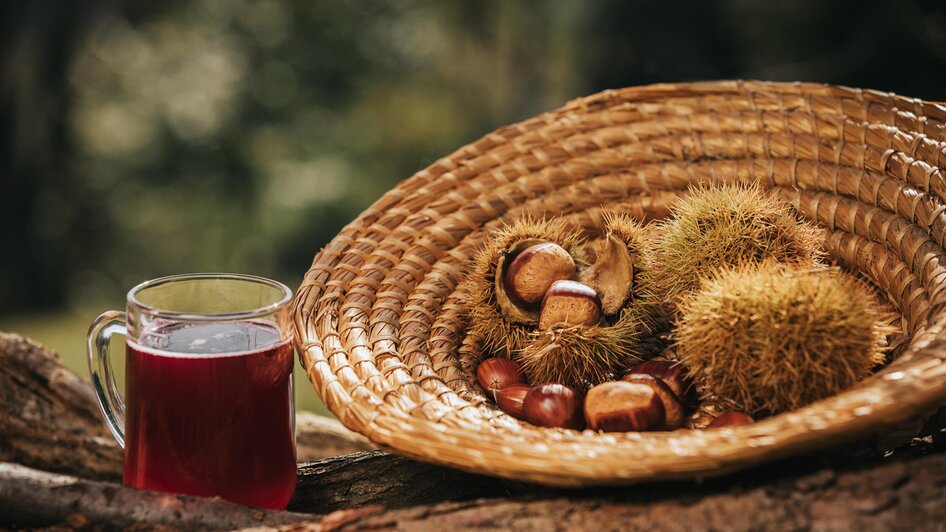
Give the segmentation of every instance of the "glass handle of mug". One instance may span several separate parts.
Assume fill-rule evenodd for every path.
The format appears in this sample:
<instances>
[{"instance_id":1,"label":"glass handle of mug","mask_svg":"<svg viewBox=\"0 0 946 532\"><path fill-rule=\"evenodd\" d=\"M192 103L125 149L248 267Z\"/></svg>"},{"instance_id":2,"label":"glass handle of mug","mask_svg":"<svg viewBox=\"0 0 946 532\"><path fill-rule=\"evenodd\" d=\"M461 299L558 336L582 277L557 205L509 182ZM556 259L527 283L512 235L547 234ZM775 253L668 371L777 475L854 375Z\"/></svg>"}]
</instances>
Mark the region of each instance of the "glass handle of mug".
<instances>
[{"instance_id":1,"label":"glass handle of mug","mask_svg":"<svg viewBox=\"0 0 946 532\"><path fill-rule=\"evenodd\" d=\"M116 333L127 335L126 322L126 313L117 311L109 311L100 315L91 325L87 337L87 355L91 380L103 415L110 430L120 446L124 448L124 432L125 410L124 401L115 381L114 372L109 354L109 349L111 336Z\"/></svg>"}]
</instances>

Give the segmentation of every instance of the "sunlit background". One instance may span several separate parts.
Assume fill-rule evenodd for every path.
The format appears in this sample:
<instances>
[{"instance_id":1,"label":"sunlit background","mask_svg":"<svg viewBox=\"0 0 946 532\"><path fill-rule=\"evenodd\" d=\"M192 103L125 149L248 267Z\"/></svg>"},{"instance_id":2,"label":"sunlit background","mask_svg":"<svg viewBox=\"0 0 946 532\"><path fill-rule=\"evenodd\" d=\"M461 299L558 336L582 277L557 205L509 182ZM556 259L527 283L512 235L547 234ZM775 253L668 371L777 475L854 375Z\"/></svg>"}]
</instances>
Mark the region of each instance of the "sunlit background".
<instances>
[{"instance_id":1,"label":"sunlit background","mask_svg":"<svg viewBox=\"0 0 946 532\"><path fill-rule=\"evenodd\" d=\"M59 351L69 367L84 375L84 335L89 322L104 309L122 309L124 292L142 280L167 274L197 271L233 271L265 275L297 287L314 254L362 210L405 177L493 129L559 106L568 100L603 89L665 81L734 78L819 81L888 90L932 100L946 100L946 5L942 2L767 2L728 0L715 2L555 1L284 1L200 0L188 2L95 0L79 2L5 2L0 9L0 116L2 120L0 223L0 329L27 334ZM304 409L321 408L311 388L300 381L296 398Z\"/></svg>"}]
</instances>

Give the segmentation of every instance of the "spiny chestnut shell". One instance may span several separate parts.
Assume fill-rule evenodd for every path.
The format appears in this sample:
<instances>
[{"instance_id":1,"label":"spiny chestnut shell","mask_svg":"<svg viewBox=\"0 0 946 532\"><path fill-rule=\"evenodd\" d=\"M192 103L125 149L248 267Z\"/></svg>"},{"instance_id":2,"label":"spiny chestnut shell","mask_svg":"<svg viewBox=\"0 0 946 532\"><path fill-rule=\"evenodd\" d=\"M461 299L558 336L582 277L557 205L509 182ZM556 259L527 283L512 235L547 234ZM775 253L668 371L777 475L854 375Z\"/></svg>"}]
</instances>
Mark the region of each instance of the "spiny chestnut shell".
<instances>
[{"instance_id":1,"label":"spiny chestnut shell","mask_svg":"<svg viewBox=\"0 0 946 532\"><path fill-rule=\"evenodd\" d=\"M683 426L685 419L685 415L684 408L671 388L663 381L651 375L645 374L636 374L632 373L627 375L622 379L624 382L639 383L651 387L660 399L664 410L664 418L661 427L667 430L672 430Z\"/></svg>"},{"instance_id":2,"label":"spiny chestnut shell","mask_svg":"<svg viewBox=\"0 0 946 532\"><path fill-rule=\"evenodd\" d=\"M686 368L682 363L663 360L651 360L642 363L629 370L628 375L635 374L643 374L650 375L664 382L673 392L682 405L686 405L689 401L693 388L693 382Z\"/></svg>"},{"instance_id":3,"label":"spiny chestnut shell","mask_svg":"<svg viewBox=\"0 0 946 532\"><path fill-rule=\"evenodd\" d=\"M585 403L585 415L589 428L600 431L609 432L646 431L657 429L663 424L665 413L660 398L652 388L644 384L618 381L604 383L594 387L588 392Z\"/></svg>"},{"instance_id":4,"label":"spiny chestnut shell","mask_svg":"<svg viewBox=\"0 0 946 532\"><path fill-rule=\"evenodd\" d=\"M518 363L510 359L496 357L489 358L480 363L476 370L477 381L484 390L495 392L514 384L526 384L526 379L522 372Z\"/></svg>"},{"instance_id":5,"label":"spiny chestnut shell","mask_svg":"<svg viewBox=\"0 0 946 532\"><path fill-rule=\"evenodd\" d=\"M754 423L754 420L746 414L736 411L729 411L721 414L715 418L712 422L707 425L707 429L716 428L741 426Z\"/></svg>"},{"instance_id":6,"label":"spiny chestnut shell","mask_svg":"<svg viewBox=\"0 0 946 532\"><path fill-rule=\"evenodd\" d=\"M532 388L524 384L512 384L496 392L495 397L498 407L504 412L518 419L525 419L523 413L523 405L525 397Z\"/></svg>"},{"instance_id":7,"label":"spiny chestnut shell","mask_svg":"<svg viewBox=\"0 0 946 532\"><path fill-rule=\"evenodd\" d=\"M581 394L563 384L547 383L535 387L526 394L523 403L523 415L525 420L534 425L545 427L556 427L580 430L584 427L583 408L583 398Z\"/></svg>"},{"instance_id":8,"label":"spiny chestnut shell","mask_svg":"<svg viewBox=\"0 0 946 532\"><path fill-rule=\"evenodd\" d=\"M577 267L571 255L560 245L550 242L546 242L530 246L518 253L509 264L504 274L504 281L503 286L509 298L515 303L522 306L529 306L538 304L555 281L572 279L577 274Z\"/></svg>"},{"instance_id":9,"label":"spiny chestnut shell","mask_svg":"<svg viewBox=\"0 0 946 532\"><path fill-rule=\"evenodd\" d=\"M602 311L601 302L595 290L581 283L567 280L561 280L553 283L543 298L538 325L539 330L547 330L559 326L588 326L597 324L601 321Z\"/></svg>"}]
</instances>

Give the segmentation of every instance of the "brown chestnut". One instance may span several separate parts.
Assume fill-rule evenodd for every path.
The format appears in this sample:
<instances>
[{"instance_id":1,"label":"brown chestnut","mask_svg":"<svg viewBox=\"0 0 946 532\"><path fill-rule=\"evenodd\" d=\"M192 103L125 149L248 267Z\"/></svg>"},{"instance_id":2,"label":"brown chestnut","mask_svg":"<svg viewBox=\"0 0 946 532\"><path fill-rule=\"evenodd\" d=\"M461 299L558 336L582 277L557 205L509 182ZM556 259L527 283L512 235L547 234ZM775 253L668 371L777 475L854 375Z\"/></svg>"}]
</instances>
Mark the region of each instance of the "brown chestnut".
<instances>
[{"instance_id":1,"label":"brown chestnut","mask_svg":"<svg viewBox=\"0 0 946 532\"><path fill-rule=\"evenodd\" d=\"M642 363L636 366L629 371L628 375L635 374L645 374L650 375L663 381L674 393L681 404L687 404L693 388L693 382L686 368L682 363L664 360L651 360Z\"/></svg>"},{"instance_id":2,"label":"brown chestnut","mask_svg":"<svg viewBox=\"0 0 946 532\"><path fill-rule=\"evenodd\" d=\"M664 416L662 428L666 430L673 430L683 426L685 419L684 409L678 400L676 395L668 385L660 379L648 374L634 374L633 373L625 376L622 380L625 382L640 383L651 387L660 399L664 412Z\"/></svg>"},{"instance_id":3,"label":"brown chestnut","mask_svg":"<svg viewBox=\"0 0 946 532\"><path fill-rule=\"evenodd\" d=\"M723 413L718 416L711 422L707 425L707 429L713 428L730 427L741 426L751 424L755 421L751 417L744 413L736 411L729 411Z\"/></svg>"},{"instance_id":4,"label":"brown chestnut","mask_svg":"<svg viewBox=\"0 0 946 532\"><path fill-rule=\"evenodd\" d=\"M585 402L585 415L589 428L600 431L611 432L644 431L658 429L664 421L664 409L659 397L652 387L644 384L620 381L603 383L594 387L588 392Z\"/></svg>"},{"instance_id":5,"label":"brown chestnut","mask_svg":"<svg viewBox=\"0 0 946 532\"><path fill-rule=\"evenodd\" d=\"M584 420L582 414L583 396L567 386L555 383L547 383L532 388L525 396L523 402L523 416L525 420L534 425L545 427L556 427L580 430L584 427Z\"/></svg>"},{"instance_id":6,"label":"brown chestnut","mask_svg":"<svg viewBox=\"0 0 946 532\"><path fill-rule=\"evenodd\" d=\"M496 403L502 411L518 419L524 419L523 410L523 405L525 397L532 388L524 384L513 384L495 392Z\"/></svg>"},{"instance_id":7,"label":"brown chestnut","mask_svg":"<svg viewBox=\"0 0 946 532\"><path fill-rule=\"evenodd\" d=\"M565 280L561 280L553 283L543 298L539 319L538 329L547 330L557 326L587 326L599 323L602 313L601 302L596 292L591 288L579 282Z\"/></svg>"},{"instance_id":8,"label":"brown chestnut","mask_svg":"<svg viewBox=\"0 0 946 532\"><path fill-rule=\"evenodd\" d=\"M518 363L510 359L504 358L495 357L484 360L478 367L476 373L478 383L486 390L491 392L495 392L513 384L526 384L526 379L522 372Z\"/></svg>"},{"instance_id":9,"label":"brown chestnut","mask_svg":"<svg viewBox=\"0 0 946 532\"><path fill-rule=\"evenodd\" d=\"M512 261L506 270L504 277L504 286L508 295L515 303L526 306L539 303L555 281L572 279L577 274L577 267L571 255L561 246L550 242L533 245L521 251Z\"/></svg>"}]
</instances>

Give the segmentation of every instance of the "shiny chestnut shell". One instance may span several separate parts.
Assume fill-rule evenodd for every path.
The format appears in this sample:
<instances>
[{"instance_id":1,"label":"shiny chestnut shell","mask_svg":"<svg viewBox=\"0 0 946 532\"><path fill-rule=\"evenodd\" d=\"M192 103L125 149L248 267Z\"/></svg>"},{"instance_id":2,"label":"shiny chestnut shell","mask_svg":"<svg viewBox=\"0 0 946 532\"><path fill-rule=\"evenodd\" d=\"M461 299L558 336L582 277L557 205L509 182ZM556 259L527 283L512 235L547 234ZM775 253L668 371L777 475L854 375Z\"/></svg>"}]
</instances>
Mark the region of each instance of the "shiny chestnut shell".
<instances>
[{"instance_id":1,"label":"shiny chestnut shell","mask_svg":"<svg viewBox=\"0 0 946 532\"><path fill-rule=\"evenodd\" d=\"M525 397L532 388L524 384L513 384L495 392L495 399L498 406L502 411L518 419L524 420L523 407Z\"/></svg>"},{"instance_id":2,"label":"shiny chestnut shell","mask_svg":"<svg viewBox=\"0 0 946 532\"><path fill-rule=\"evenodd\" d=\"M483 389L492 392L498 391L508 386L516 384L526 384L527 380L522 372L519 364L513 360L505 358L494 357L484 360L477 368L476 375L477 381Z\"/></svg>"},{"instance_id":3,"label":"shiny chestnut shell","mask_svg":"<svg viewBox=\"0 0 946 532\"><path fill-rule=\"evenodd\" d=\"M577 273L577 268L573 258L566 250L557 244L550 242L546 242L530 246L515 255L503 275L503 286L512 301L521 306L538 305L550 287L555 281L572 279Z\"/></svg>"},{"instance_id":4,"label":"shiny chestnut shell","mask_svg":"<svg viewBox=\"0 0 946 532\"><path fill-rule=\"evenodd\" d=\"M590 429L607 432L645 431L658 429L663 426L665 413L662 402L653 388L645 384L620 381L603 383L592 388L587 395L584 407L585 416Z\"/></svg>"},{"instance_id":5,"label":"shiny chestnut shell","mask_svg":"<svg viewBox=\"0 0 946 532\"><path fill-rule=\"evenodd\" d=\"M562 384L546 383L532 388L526 395L523 401L523 416L525 420L534 425L545 427L555 427L581 430L585 424L583 413L583 395Z\"/></svg>"},{"instance_id":6,"label":"shiny chestnut shell","mask_svg":"<svg viewBox=\"0 0 946 532\"><path fill-rule=\"evenodd\" d=\"M621 381L644 384L651 387L660 399L663 407L664 417L661 427L666 430L672 430L682 427L685 421L685 415L684 408L680 403L676 395L668 385L662 380L651 375L642 373L638 374L631 373L625 376Z\"/></svg>"}]
</instances>

